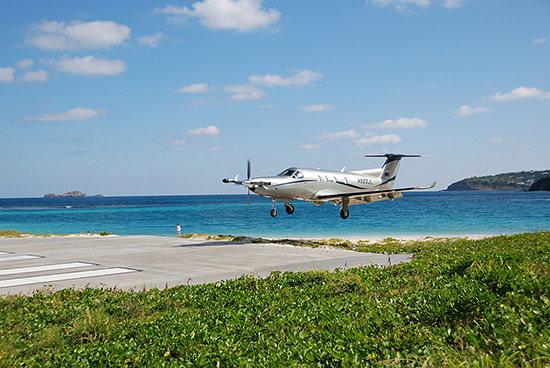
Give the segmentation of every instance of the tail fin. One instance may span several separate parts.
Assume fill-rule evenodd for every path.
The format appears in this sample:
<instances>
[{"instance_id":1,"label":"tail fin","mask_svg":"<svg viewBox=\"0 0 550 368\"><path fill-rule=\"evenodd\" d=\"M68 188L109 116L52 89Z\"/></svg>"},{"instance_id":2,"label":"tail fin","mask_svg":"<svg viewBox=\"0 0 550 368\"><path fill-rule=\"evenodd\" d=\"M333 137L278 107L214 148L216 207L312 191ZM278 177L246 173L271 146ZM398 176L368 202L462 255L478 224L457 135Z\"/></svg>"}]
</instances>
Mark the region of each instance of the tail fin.
<instances>
[{"instance_id":1,"label":"tail fin","mask_svg":"<svg viewBox=\"0 0 550 368\"><path fill-rule=\"evenodd\" d=\"M418 155L411 155L399 154L387 153L383 155L367 155L364 157L386 157L386 160L382 167L382 172L380 175L380 179L382 179L382 184L380 185L380 189L392 189L395 181L400 164L401 158L406 157L428 157L430 156Z\"/></svg>"}]
</instances>

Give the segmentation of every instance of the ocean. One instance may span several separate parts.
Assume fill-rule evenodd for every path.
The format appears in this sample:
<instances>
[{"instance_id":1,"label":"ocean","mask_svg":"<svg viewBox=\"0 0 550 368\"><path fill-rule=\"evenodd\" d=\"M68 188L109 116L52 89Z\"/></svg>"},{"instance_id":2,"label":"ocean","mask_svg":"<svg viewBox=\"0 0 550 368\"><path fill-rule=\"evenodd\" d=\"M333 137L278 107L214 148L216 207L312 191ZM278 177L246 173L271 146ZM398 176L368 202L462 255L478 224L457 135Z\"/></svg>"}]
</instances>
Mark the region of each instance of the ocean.
<instances>
[{"instance_id":1,"label":"ocean","mask_svg":"<svg viewBox=\"0 0 550 368\"><path fill-rule=\"evenodd\" d=\"M550 231L550 192L529 192L502 191L498 192L420 192L404 193L404 197L391 202L387 201L358 205L350 207L350 216L347 220L340 219L339 208L329 203L320 206L295 200L295 214L287 215L281 202L277 203L278 216L273 219L270 215L272 201L252 194L249 208L246 195L151 196L87 198L14 198L0 199L0 230L15 229L19 231L46 234L97 233L106 231L120 235L145 235L176 236L176 224L181 223L182 233L198 233L265 237L304 238L319 237L382 236L386 237L410 235L432 236L467 235L493 235L543 231Z\"/></svg>"}]
</instances>

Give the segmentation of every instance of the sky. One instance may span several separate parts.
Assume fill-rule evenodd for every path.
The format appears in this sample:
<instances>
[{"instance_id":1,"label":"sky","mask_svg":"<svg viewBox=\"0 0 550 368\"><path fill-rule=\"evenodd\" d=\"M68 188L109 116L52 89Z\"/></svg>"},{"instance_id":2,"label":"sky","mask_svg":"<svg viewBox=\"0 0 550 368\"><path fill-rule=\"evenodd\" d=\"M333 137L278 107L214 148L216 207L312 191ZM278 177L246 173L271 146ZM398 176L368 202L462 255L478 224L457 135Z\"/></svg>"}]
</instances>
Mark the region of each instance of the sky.
<instances>
[{"instance_id":1,"label":"sky","mask_svg":"<svg viewBox=\"0 0 550 368\"><path fill-rule=\"evenodd\" d=\"M246 176L246 161L251 160L252 176L271 176L290 166L336 170L359 170L382 166L382 158L364 158L366 154L387 153L424 154L432 157L403 159L395 187L429 185L436 179L438 191L463 178L517 171L550 169L550 3L546 0L356 0L343 1L309 0L93 1L0 1L0 197L40 197L46 194L79 190L90 195L179 195L245 193L241 186L222 184L222 177Z\"/></svg>"}]
</instances>

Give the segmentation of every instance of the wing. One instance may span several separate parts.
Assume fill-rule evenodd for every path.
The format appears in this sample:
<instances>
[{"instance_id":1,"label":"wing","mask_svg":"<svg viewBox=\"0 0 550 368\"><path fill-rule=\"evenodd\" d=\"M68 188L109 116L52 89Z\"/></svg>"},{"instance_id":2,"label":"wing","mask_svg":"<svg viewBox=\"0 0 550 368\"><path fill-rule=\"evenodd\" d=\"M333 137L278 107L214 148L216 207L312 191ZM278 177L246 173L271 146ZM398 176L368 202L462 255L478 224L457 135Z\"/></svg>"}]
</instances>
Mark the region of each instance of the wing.
<instances>
[{"instance_id":1,"label":"wing","mask_svg":"<svg viewBox=\"0 0 550 368\"><path fill-rule=\"evenodd\" d=\"M353 205L363 203L368 203L385 200L391 200L402 197L402 192L431 189L437 184L435 180L431 186L421 187L414 187L394 189L362 191L333 194L323 195L316 196L317 201L321 202L328 201L339 205L341 201L349 201L349 205Z\"/></svg>"}]
</instances>

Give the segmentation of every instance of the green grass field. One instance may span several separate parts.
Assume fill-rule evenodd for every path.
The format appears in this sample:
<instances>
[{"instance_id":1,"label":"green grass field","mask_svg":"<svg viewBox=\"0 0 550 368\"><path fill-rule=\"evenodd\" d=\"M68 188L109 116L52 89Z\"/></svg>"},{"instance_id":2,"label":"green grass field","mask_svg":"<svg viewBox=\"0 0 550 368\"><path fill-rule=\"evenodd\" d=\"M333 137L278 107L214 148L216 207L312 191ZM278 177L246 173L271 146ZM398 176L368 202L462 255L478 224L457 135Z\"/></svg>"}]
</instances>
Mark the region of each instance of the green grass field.
<instances>
[{"instance_id":1,"label":"green grass field","mask_svg":"<svg viewBox=\"0 0 550 368\"><path fill-rule=\"evenodd\" d=\"M388 252L417 252L411 263L388 267L364 267L333 272L275 273L264 279L244 275L238 280L144 292L93 289L40 292L31 297L9 296L0 299L0 366L49 366L80 367L84 366L263 367L366 367L370 366L435 367L550 367L550 232L542 232L476 240L452 239L402 243L392 240L372 245L362 244L355 247L361 251Z\"/></svg>"}]
</instances>

